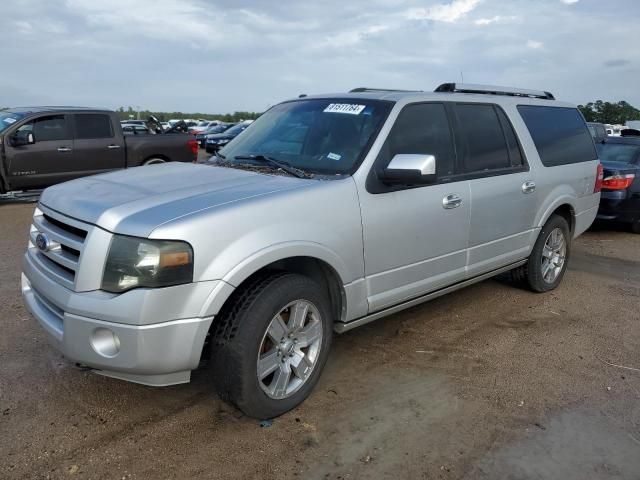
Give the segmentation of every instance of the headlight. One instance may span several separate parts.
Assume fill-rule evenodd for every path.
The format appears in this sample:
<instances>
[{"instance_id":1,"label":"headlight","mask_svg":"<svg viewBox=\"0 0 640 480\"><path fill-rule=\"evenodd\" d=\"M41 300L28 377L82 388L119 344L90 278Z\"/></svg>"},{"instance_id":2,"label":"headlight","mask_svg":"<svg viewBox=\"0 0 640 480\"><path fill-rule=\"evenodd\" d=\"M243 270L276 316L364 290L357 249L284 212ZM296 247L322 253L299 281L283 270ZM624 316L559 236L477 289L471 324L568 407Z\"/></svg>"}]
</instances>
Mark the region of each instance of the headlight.
<instances>
[{"instance_id":1,"label":"headlight","mask_svg":"<svg viewBox=\"0 0 640 480\"><path fill-rule=\"evenodd\" d=\"M230 139L223 139L218 141L218 144L224 144L229 143Z\"/></svg>"},{"instance_id":2,"label":"headlight","mask_svg":"<svg viewBox=\"0 0 640 480\"><path fill-rule=\"evenodd\" d=\"M117 235L115 235L111 243L102 281L102 290L119 293L135 288L142 287L154 288L163 287L193 282L193 252L191 246L184 242L176 241L153 240Z\"/></svg>"}]
</instances>

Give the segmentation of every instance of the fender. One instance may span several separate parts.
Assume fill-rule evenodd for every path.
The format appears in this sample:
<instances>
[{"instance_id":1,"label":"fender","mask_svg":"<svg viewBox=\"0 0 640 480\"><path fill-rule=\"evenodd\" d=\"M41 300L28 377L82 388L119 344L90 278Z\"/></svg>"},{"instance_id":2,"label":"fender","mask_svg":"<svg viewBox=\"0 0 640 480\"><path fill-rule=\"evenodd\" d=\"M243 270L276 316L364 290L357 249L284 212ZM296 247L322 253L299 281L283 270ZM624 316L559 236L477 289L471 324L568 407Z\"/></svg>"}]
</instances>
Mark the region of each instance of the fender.
<instances>
[{"instance_id":1,"label":"fender","mask_svg":"<svg viewBox=\"0 0 640 480\"><path fill-rule=\"evenodd\" d=\"M275 244L255 252L248 256L224 276L208 297L202 310L202 316L216 315L224 303L235 289L254 273L263 268L277 261L295 257L308 257L323 261L334 269L340 280L341 286L345 286L345 279L351 278L346 264L336 253L321 244L305 241L297 241Z\"/></svg>"}]
</instances>

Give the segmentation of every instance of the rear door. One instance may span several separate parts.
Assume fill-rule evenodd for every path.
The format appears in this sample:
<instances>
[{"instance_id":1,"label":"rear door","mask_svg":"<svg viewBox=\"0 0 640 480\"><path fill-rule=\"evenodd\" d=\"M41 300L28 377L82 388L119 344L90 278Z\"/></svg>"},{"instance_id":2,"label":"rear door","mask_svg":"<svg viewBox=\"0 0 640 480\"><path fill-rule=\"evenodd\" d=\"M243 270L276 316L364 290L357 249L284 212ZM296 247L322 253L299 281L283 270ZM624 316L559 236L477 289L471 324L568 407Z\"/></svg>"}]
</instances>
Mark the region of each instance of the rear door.
<instances>
[{"instance_id":1,"label":"rear door","mask_svg":"<svg viewBox=\"0 0 640 480\"><path fill-rule=\"evenodd\" d=\"M475 103L456 103L451 106L456 127L457 147L461 170L470 183L471 199L469 243L467 267L467 277L474 277L525 258L528 254L534 234L537 201L536 182L526 162L514 130L506 114L499 105Z\"/></svg>"},{"instance_id":2,"label":"rear door","mask_svg":"<svg viewBox=\"0 0 640 480\"><path fill-rule=\"evenodd\" d=\"M121 169L125 167L125 152L123 136L116 129L120 125L113 125L110 114L104 113L77 113L73 115L74 133L74 153L75 169L74 176L82 176L100 173L116 169Z\"/></svg>"},{"instance_id":3,"label":"rear door","mask_svg":"<svg viewBox=\"0 0 640 480\"><path fill-rule=\"evenodd\" d=\"M35 142L34 144L14 147L9 140L5 146L8 168L9 183L12 189L18 190L22 189L41 188L66 180L68 172L73 169L74 162L73 157L74 143L72 133L70 116L63 114L47 114L31 119L19 126L13 134L24 131L32 132Z\"/></svg>"}]
</instances>

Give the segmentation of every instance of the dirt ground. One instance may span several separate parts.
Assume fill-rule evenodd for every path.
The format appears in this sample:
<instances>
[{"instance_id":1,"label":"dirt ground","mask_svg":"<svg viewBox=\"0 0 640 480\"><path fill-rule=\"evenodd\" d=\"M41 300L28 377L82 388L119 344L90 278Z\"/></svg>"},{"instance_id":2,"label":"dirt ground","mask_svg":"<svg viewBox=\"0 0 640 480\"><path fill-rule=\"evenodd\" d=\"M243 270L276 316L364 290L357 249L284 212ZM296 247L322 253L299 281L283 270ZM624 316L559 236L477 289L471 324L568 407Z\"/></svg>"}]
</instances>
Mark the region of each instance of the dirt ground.
<instances>
[{"instance_id":1,"label":"dirt ground","mask_svg":"<svg viewBox=\"0 0 640 480\"><path fill-rule=\"evenodd\" d=\"M20 265L34 204L3 204L0 213L0 478L165 479L175 478L306 479L639 479L640 471L640 238L620 229L599 228L586 234L575 243L569 270L561 286L550 294L533 294L503 280L490 280L337 337L329 362L317 388L302 406L264 427L221 402L209 384L206 371L196 371L191 384L156 389L105 378L70 365L47 344L44 333L23 307L19 292Z\"/></svg>"}]
</instances>

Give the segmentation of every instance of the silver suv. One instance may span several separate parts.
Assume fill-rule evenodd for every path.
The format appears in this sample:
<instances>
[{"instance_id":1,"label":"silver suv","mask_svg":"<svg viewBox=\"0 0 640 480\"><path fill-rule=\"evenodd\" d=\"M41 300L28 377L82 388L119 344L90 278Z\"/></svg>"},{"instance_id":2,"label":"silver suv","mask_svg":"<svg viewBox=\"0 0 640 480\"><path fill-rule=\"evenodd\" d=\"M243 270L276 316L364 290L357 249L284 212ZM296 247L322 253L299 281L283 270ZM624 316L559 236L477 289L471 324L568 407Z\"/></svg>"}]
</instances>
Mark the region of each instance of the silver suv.
<instances>
[{"instance_id":1,"label":"silver suv","mask_svg":"<svg viewBox=\"0 0 640 480\"><path fill-rule=\"evenodd\" d=\"M303 97L275 105L206 164L168 164L100 175L68 182L45 190L35 212L23 268L22 289L26 304L63 355L110 377L156 386L187 382L204 357L209 361L217 392L252 417L269 418L284 413L304 400L317 382L329 353L333 331L342 332L506 271L538 293L558 286L567 266L572 240L590 227L598 209L601 172L594 145L583 118L574 106L556 101L548 92L444 83L433 93L360 89L344 94Z\"/></svg>"}]
</instances>

